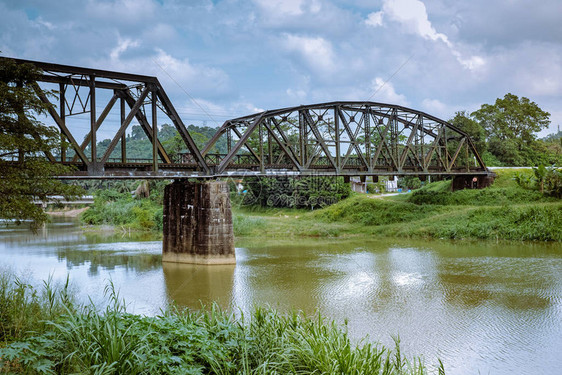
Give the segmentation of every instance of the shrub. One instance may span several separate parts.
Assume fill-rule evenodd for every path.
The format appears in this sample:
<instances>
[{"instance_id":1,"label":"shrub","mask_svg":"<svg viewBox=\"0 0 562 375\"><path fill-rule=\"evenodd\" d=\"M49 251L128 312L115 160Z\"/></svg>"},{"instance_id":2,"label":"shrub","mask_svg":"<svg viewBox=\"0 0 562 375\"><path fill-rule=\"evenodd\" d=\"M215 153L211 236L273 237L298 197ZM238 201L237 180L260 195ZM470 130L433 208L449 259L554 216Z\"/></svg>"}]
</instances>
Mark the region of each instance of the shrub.
<instances>
[{"instance_id":1,"label":"shrub","mask_svg":"<svg viewBox=\"0 0 562 375\"><path fill-rule=\"evenodd\" d=\"M247 189L247 193L244 198L243 204L248 205L258 204L264 207L313 208L324 207L335 203L349 196L351 192L350 185L343 182L343 178L339 177L334 178L318 176L310 176L312 177L262 178L249 178L244 181L244 185Z\"/></svg>"},{"instance_id":2,"label":"shrub","mask_svg":"<svg viewBox=\"0 0 562 375\"><path fill-rule=\"evenodd\" d=\"M86 224L91 225L105 225L124 226L141 230L162 230L163 214L162 204L150 198L138 199L133 199L129 193L122 194L111 190L101 190L96 195L93 205L81 215L81 221Z\"/></svg>"}]
</instances>

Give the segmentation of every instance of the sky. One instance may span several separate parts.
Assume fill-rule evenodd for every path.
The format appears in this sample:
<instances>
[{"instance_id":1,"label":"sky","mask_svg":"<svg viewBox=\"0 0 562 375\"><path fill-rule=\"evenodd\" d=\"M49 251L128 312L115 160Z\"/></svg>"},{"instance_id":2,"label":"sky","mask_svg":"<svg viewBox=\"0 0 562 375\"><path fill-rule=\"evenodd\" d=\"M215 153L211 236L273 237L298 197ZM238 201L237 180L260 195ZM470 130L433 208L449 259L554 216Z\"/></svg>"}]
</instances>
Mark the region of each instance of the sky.
<instances>
[{"instance_id":1,"label":"sky","mask_svg":"<svg viewBox=\"0 0 562 375\"><path fill-rule=\"evenodd\" d=\"M473 111L509 93L529 98L551 114L551 126L538 135L556 132L562 118L562 0L350 0L232 0L210 1L150 0L0 0L0 52L3 56L157 76L186 124L220 126L226 119L275 108L340 100L370 101L403 105L448 120L458 111Z\"/></svg>"}]
</instances>

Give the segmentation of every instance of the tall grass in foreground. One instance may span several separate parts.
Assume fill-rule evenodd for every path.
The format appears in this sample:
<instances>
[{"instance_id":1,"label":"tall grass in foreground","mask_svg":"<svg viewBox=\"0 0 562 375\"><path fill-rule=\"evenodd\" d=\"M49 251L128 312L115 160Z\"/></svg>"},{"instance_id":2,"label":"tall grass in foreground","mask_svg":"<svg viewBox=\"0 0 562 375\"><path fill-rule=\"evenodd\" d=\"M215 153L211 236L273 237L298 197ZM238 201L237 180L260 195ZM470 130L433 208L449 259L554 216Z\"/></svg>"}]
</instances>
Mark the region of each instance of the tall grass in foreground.
<instances>
[{"instance_id":1,"label":"tall grass in foreground","mask_svg":"<svg viewBox=\"0 0 562 375\"><path fill-rule=\"evenodd\" d=\"M309 374L424 374L429 373L420 359L407 360L401 353L398 340L394 349L389 349L377 344L363 341L357 345L352 343L345 329L320 317L311 318L296 312L282 315L270 308L258 308L249 316L237 317L214 306L198 311L171 309L156 317L146 317L127 313L112 284L106 290L111 302L103 312L92 306L80 306L65 297L64 290L59 290L57 300L63 308L42 319L37 315L32 315L34 322L25 326L31 330L17 336L5 337L0 349L0 373L51 374ZM31 297L38 294L30 287L24 287L24 293L34 308L49 310L49 299L40 301ZM1 293L8 295L22 293L21 285L12 282L1 284ZM440 362L439 374L444 374L443 366ZM8 324L2 319L2 330ZM28 304L20 299L20 306Z\"/></svg>"},{"instance_id":2,"label":"tall grass in foreground","mask_svg":"<svg viewBox=\"0 0 562 375\"><path fill-rule=\"evenodd\" d=\"M52 319L61 315L74 305L73 297L69 290L68 277L65 284L57 287L53 285L52 278L44 281L42 290L39 292L23 279L15 276L9 270L0 268L0 345L26 338L29 331L41 331L46 329L45 320Z\"/></svg>"}]
</instances>

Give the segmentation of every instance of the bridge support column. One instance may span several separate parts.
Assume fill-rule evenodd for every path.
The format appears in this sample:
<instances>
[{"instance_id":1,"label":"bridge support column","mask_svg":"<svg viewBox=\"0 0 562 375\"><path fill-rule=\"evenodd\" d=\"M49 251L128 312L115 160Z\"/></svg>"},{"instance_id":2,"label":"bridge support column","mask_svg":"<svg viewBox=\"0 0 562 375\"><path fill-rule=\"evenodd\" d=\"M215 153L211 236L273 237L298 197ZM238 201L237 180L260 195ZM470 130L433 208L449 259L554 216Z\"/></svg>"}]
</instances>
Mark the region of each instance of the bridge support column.
<instances>
[{"instance_id":1,"label":"bridge support column","mask_svg":"<svg viewBox=\"0 0 562 375\"><path fill-rule=\"evenodd\" d=\"M216 181L192 182L177 180L165 187L164 198L163 237L163 249L162 262L169 262L199 264L235 264L234 240L230 199L228 186L226 182Z\"/></svg>"},{"instance_id":2,"label":"bridge support column","mask_svg":"<svg viewBox=\"0 0 562 375\"><path fill-rule=\"evenodd\" d=\"M489 173L488 175L482 176L470 176L466 175L453 177L452 186L452 190L455 191L465 189L481 189L490 186L494 181L496 174L494 173Z\"/></svg>"}]
</instances>

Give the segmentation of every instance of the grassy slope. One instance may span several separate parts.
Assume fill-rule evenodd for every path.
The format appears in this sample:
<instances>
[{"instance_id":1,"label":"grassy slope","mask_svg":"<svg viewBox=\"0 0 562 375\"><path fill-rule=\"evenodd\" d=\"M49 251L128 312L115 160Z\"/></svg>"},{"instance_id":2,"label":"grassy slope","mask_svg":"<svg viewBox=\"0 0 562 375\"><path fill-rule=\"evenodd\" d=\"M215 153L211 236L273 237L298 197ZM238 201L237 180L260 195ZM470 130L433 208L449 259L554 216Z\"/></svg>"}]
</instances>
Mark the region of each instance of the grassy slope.
<instances>
[{"instance_id":1,"label":"grassy slope","mask_svg":"<svg viewBox=\"0 0 562 375\"><path fill-rule=\"evenodd\" d=\"M444 238L453 239L459 238L556 241L562 241L562 201L544 197L536 191L521 189L513 180L516 170L500 170L493 186L487 189L450 192L450 182L445 181L433 183L407 196L380 198L368 195L355 195L339 203L325 209L312 212L274 210L242 211L235 213L235 231L238 236L265 236L269 237L312 236L324 237L368 235L411 237Z\"/></svg>"}]
</instances>

